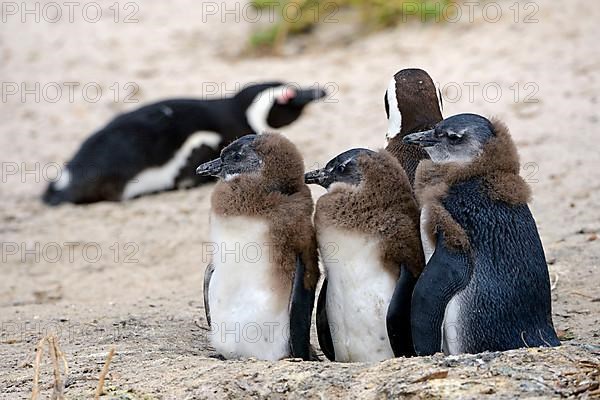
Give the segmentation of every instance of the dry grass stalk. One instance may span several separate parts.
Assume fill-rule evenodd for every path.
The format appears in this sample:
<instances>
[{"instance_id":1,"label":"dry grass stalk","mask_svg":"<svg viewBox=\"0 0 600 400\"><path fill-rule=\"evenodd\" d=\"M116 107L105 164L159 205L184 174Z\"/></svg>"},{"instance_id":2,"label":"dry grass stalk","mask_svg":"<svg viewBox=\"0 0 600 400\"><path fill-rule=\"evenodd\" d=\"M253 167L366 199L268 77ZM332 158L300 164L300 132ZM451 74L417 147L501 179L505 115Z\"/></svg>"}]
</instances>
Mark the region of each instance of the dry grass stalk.
<instances>
[{"instance_id":1,"label":"dry grass stalk","mask_svg":"<svg viewBox=\"0 0 600 400\"><path fill-rule=\"evenodd\" d=\"M51 398L53 400L65 400L64 391L64 382L62 381L62 377L60 369L59 360L62 357L65 364L66 373L68 373L68 369L66 366L66 361L64 361L64 357L58 345L57 340L55 336L48 336L47 339L49 350L50 355L53 367L54 377L54 383L53 392Z\"/></svg>"},{"instance_id":2,"label":"dry grass stalk","mask_svg":"<svg viewBox=\"0 0 600 400\"><path fill-rule=\"evenodd\" d=\"M100 375L94 398L96 400L98 400L102 394L103 390L104 383L107 373L108 375L109 366L113 357L115 353L115 349L114 347L110 349L110 350Z\"/></svg>"},{"instance_id":3,"label":"dry grass stalk","mask_svg":"<svg viewBox=\"0 0 600 400\"><path fill-rule=\"evenodd\" d=\"M33 386L32 391L31 400L36 400L39 395L39 387L40 365L43 352L43 345L47 338L42 338L38 343L36 349L36 353L33 368L34 366L34 371Z\"/></svg>"},{"instance_id":4,"label":"dry grass stalk","mask_svg":"<svg viewBox=\"0 0 600 400\"><path fill-rule=\"evenodd\" d=\"M63 381L59 363L59 359L62 360L65 377L68 376L68 365L65 357L58 344L57 338L53 335L48 335L39 341L36 350L36 354L34 362L34 374L31 398L32 400L36 400L39 395L39 389L40 367L45 343L48 343L48 351L53 365L54 381L51 399L65 400L64 391L64 381Z\"/></svg>"},{"instance_id":5,"label":"dry grass stalk","mask_svg":"<svg viewBox=\"0 0 600 400\"><path fill-rule=\"evenodd\" d=\"M413 381L413 383L417 383L424 382L435 379L445 379L448 375L448 370L439 370L441 371L436 371L428 374Z\"/></svg>"},{"instance_id":6,"label":"dry grass stalk","mask_svg":"<svg viewBox=\"0 0 600 400\"><path fill-rule=\"evenodd\" d=\"M559 280L559 275L558 273L554 273L555 277L554 281L551 285L551 291L554 291L556 288L558 284Z\"/></svg>"}]
</instances>

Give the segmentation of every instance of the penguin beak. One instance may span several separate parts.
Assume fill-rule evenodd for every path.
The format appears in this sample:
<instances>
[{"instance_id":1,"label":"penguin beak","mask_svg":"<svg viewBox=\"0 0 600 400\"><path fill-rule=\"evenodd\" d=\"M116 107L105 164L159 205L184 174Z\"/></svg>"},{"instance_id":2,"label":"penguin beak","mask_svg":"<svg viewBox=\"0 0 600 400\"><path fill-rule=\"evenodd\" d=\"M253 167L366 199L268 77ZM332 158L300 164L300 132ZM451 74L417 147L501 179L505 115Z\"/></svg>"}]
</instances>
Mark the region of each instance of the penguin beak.
<instances>
[{"instance_id":1,"label":"penguin beak","mask_svg":"<svg viewBox=\"0 0 600 400\"><path fill-rule=\"evenodd\" d=\"M221 159L217 157L217 159L201 164L196 170L196 175L207 176L219 176L222 170L223 165Z\"/></svg>"},{"instance_id":2,"label":"penguin beak","mask_svg":"<svg viewBox=\"0 0 600 400\"><path fill-rule=\"evenodd\" d=\"M306 89L302 90L297 90L294 97L288 101L290 105L299 106L304 106L309 103L320 99L327 96L327 92L322 89Z\"/></svg>"},{"instance_id":3,"label":"penguin beak","mask_svg":"<svg viewBox=\"0 0 600 400\"><path fill-rule=\"evenodd\" d=\"M429 130L427 131L419 132L408 135L403 138L403 142L406 144L418 145L422 147L430 147L440 142L440 141L435 135L435 130Z\"/></svg>"},{"instance_id":4,"label":"penguin beak","mask_svg":"<svg viewBox=\"0 0 600 400\"><path fill-rule=\"evenodd\" d=\"M305 173L304 178L306 184L317 184L323 187L327 188L326 182L328 177L326 171L323 169L318 169L320 170L316 170Z\"/></svg>"}]
</instances>

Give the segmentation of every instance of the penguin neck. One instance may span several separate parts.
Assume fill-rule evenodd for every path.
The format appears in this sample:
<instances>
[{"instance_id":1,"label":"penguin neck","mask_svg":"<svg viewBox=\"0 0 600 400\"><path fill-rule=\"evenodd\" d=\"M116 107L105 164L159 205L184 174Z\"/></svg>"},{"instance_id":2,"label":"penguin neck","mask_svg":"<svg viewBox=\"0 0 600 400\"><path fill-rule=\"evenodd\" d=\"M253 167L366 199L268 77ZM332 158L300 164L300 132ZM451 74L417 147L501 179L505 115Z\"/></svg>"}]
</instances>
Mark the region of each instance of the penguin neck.
<instances>
[{"instance_id":1,"label":"penguin neck","mask_svg":"<svg viewBox=\"0 0 600 400\"><path fill-rule=\"evenodd\" d=\"M404 169L409 179L411 186L414 186L415 175L417 167L422 160L426 160L430 158L426 151L419 146L407 144L403 143L403 138L410 134L427 130L432 129L437 123L443 119L438 109L434 117L412 118L406 118L403 122L400 133L390 139L385 149L393 155L400 163Z\"/></svg>"},{"instance_id":2,"label":"penguin neck","mask_svg":"<svg viewBox=\"0 0 600 400\"><path fill-rule=\"evenodd\" d=\"M285 175L279 174L275 171L271 172L267 172L255 178L254 184L256 185L257 190L262 191L263 194L278 193L285 195L291 195L300 191L304 183L302 179L298 179Z\"/></svg>"},{"instance_id":3,"label":"penguin neck","mask_svg":"<svg viewBox=\"0 0 600 400\"><path fill-rule=\"evenodd\" d=\"M244 114L244 120L249 129L255 134L262 134L266 132L274 131L274 129L270 127L266 120L267 118L268 110L264 118L262 113L258 112L253 109L248 109Z\"/></svg>"},{"instance_id":4,"label":"penguin neck","mask_svg":"<svg viewBox=\"0 0 600 400\"><path fill-rule=\"evenodd\" d=\"M390 140L385 149L394 156L400 163L407 175L411 186L415 183L414 182L417 167L422 160L429 159L429 156L424 149L416 145L411 145L403 143L401 139L405 136L399 135Z\"/></svg>"},{"instance_id":5,"label":"penguin neck","mask_svg":"<svg viewBox=\"0 0 600 400\"><path fill-rule=\"evenodd\" d=\"M260 92L255 96L251 98L244 96L236 96L235 101L237 108L236 112L239 119L243 121L249 130L256 134L260 134L275 130L268 124L268 118L272 108L275 96L282 90L283 86L281 88L277 87L270 87Z\"/></svg>"},{"instance_id":6,"label":"penguin neck","mask_svg":"<svg viewBox=\"0 0 600 400\"><path fill-rule=\"evenodd\" d=\"M266 216L285 198L303 190L296 183L286 179L275 180L272 178L268 179L261 175L242 175L228 181L221 180L214 189L212 199L212 210L218 214L225 215Z\"/></svg>"},{"instance_id":7,"label":"penguin neck","mask_svg":"<svg viewBox=\"0 0 600 400\"><path fill-rule=\"evenodd\" d=\"M231 112L235 117L235 121L240 121L240 125L242 126L244 134L258 134L262 132L256 130L256 128L251 125L248 120L247 113L247 108L242 107L236 104L232 108Z\"/></svg>"}]
</instances>

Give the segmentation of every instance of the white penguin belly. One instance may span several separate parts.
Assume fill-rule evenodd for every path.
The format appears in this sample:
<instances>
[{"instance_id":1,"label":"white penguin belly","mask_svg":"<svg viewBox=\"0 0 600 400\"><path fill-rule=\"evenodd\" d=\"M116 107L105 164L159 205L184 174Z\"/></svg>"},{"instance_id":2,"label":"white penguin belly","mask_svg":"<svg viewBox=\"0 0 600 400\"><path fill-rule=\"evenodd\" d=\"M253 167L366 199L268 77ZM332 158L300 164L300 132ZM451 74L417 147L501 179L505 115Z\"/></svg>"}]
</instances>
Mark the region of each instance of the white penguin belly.
<instances>
[{"instance_id":1,"label":"white penguin belly","mask_svg":"<svg viewBox=\"0 0 600 400\"><path fill-rule=\"evenodd\" d=\"M209 291L209 301L211 317L211 326L210 341L216 351L228 359L253 357L266 360L278 360L289 356L289 299L292 286L284 287L277 277L271 262L269 228L267 221L246 217L223 217L212 214L211 219L211 239L214 245L213 262L215 269L210 282Z\"/></svg>"},{"instance_id":2,"label":"white penguin belly","mask_svg":"<svg viewBox=\"0 0 600 400\"><path fill-rule=\"evenodd\" d=\"M456 355L462 353L460 342L460 312L461 304L463 301L462 297L463 291L461 291L453 296L446 306L442 326L442 340L441 347L443 352L447 355Z\"/></svg>"},{"instance_id":3,"label":"white penguin belly","mask_svg":"<svg viewBox=\"0 0 600 400\"><path fill-rule=\"evenodd\" d=\"M453 296L446 306L443 320L441 328L441 339L442 337L441 348L446 355L453 355L462 353L459 340L460 314L460 306L462 302L461 294L464 292L462 291ZM421 209L420 218L420 229L421 239L426 265L429 261L435 252L436 247L436 243L431 240L428 234L428 227L431 210L426 206Z\"/></svg>"},{"instance_id":4,"label":"white penguin belly","mask_svg":"<svg viewBox=\"0 0 600 400\"><path fill-rule=\"evenodd\" d=\"M425 207L421 209L420 218L420 231L422 246L425 258L425 263L427 264L435 251L436 245L430 238L427 232L427 227L429 223L430 211L429 207L425 206Z\"/></svg>"},{"instance_id":5,"label":"white penguin belly","mask_svg":"<svg viewBox=\"0 0 600 400\"><path fill-rule=\"evenodd\" d=\"M319 233L319 244L328 280L326 303L328 318L336 359L345 362L374 362L394 357L387 333L386 316L389 304L395 288L397 278L383 267L378 240L368 236L330 228L326 228Z\"/></svg>"},{"instance_id":6,"label":"white penguin belly","mask_svg":"<svg viewBox=\"0 0 600 400\"><path fill-rule=\"evenodd\" d=\"M144 194L169 189L174 187L176 177L181 169L194 149L205 145L217 150L222 138L217 133L211 132L196 132L189 137L168 162L160 166L145 169L139 173L130 181L126 184L121 197L124 200L132 198Z\"/></svg>"}]
</instances>

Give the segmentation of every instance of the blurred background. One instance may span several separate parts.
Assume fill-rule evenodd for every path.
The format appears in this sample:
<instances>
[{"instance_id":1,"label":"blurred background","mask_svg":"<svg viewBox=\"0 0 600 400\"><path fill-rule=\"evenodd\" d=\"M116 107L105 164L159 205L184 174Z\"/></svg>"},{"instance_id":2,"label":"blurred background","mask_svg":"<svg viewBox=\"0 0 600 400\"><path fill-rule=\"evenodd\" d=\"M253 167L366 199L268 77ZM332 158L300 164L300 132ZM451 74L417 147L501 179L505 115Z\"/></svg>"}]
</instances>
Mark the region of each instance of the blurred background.
<instances>
[{"instance_id":1,"label":"blurred background","mask_svg":"<svg viewBox=\"0 0 600 400\"><path fill-rule=\"evenodd\" d=\"M281 131L301 149L308 170L322 164L343 150L358 146L376 149L385 145L386 119L382 98L392 75L401 68L415 67L427 70L443 91L445 116L467 112L499 117L509 126L521 154L522 174L534 190L532 208L544 243L553 284L554 322L563 339L599 343L599 303L600 155L598 143L600 78L599 7L592 1L463 1L305 0L204 1L180 0L165 2L2 2L0 45L2 92L0 139L1 180L0 235L2 259L0 270L0 374L9 378L0 382L0 397L15 398L31 389L31 357L38 339L49 331L57 331L72 363L72 393L88 393L109 346L117 344L121 356L111 375L112 388L136 388L139 392L183 397L199 372L193 368L211 353L206 338L201 283L207 256L202 249L207 237L209 199L212 186L148 196L128 202L47 208L39 197L55 173L55 165L67 162L85 138L120 112L132 110L145 103L171 97L211 98L232 95L249 82L277 80L326 89L330 95L308 107L297 122Z\"/></svg>"}]
</instances>

